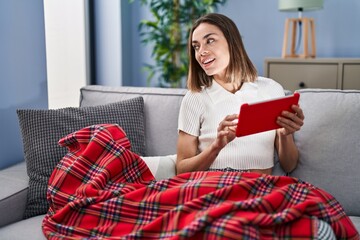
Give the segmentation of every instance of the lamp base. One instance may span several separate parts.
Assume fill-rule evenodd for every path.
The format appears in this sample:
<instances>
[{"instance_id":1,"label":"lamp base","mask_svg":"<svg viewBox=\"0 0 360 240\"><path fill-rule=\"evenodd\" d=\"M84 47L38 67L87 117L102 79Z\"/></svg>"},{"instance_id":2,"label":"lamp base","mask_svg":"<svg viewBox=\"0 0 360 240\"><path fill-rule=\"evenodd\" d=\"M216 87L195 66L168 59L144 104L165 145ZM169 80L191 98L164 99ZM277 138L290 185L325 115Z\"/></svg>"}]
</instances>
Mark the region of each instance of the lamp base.
<instances>
[{"instance_id":1,"label":"lamp base","mask_svg":"<svg viewBox=\"0 0 360 240\"><path fill-rule=\"evenodd\" d=\"M315 26L313 18L288 18L285 23L285 27L283 44L282 53L282 58L316 58L315 35ZM298 30L303 31L303 52L299 54L296 51L296 44L295 44L297 36L297 27L298 25L302 28ZM291 36L291 46L289 50L288 48L288 39L291 27L292 27ZM309 34L311 37L311 53L309 50ZM288 53L288 49L290 52Z\"/></svg>"}]
</instances>

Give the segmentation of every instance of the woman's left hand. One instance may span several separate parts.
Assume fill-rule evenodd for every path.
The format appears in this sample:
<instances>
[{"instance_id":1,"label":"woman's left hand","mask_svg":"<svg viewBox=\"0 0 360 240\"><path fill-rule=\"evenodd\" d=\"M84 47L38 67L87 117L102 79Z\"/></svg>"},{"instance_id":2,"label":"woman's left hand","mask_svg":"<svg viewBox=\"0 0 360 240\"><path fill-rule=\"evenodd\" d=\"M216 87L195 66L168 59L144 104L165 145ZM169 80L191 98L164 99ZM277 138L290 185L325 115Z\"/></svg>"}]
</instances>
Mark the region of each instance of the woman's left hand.
<instances>
[{"instance_id":1,"label":"woman's left hand","mask_svg":"<svg viewBox=\"0 0 360 240\"><path fill-rule=\"evenodd\" d=\"M299 106L293 104L292 109L294 112L283 111L281 116L279 116L277 120L277 124L281 126L283 128L279 129L279 130L281 134L285 136L293 133L300 130L304 123L304 114L302 110Z\"/></svg>"}]
</instances>

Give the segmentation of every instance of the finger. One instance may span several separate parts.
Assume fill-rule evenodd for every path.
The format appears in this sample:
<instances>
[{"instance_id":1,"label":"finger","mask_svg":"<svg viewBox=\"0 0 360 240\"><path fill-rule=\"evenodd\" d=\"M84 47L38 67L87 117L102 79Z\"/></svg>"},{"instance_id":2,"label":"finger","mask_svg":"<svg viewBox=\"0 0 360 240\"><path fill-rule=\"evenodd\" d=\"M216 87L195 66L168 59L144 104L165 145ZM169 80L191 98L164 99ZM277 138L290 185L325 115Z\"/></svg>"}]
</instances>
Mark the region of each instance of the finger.
<instances>
[{"instance_id":1,"label":"finger","mask_svg":"<svg viewBox=\"0 0 360 240\"><path fill-rule=\"evenodd\" d=\"M218 135L221 134L222 136L228 134L229 130L229 127L225 126L224 127L220 126L218 128Z\"/></svg>"},{"instance_id":2,"label":"finger","mask_svg":"<svg viewBox=\"0 0 360 240\"><path fill-rule=\"evenodd\" d=\"M236 132L236 126L230 126L229 129L229 131L234 132Z\"/></svg>"},{"instance_id":3,"label":"finger","mask_svg":"<svg viewBox=\"0 0 360 240\"><path fill-rule=\"evenodd\" d=\"M225 131L228 135L230 133L231 134L235 132L236 130L236 128L235 127L227 126L226 126L223 131L224 133Z\"/></svg>"},{"instance_id":4,"label":"finger","mask_svg":"<svg viewBox=\"0 0 360 240\"><path fill-rule=\"evenodd\" d=\"M280 117L287 119L297 124L298 125L302 126L303 124L303 115L300 111L299 115L297 112L293 113L292 112L284 111Z\"/></svg>"},{"instance_id":5,"label":"finger","mask_svg":"<svg viewBox=\"0 0 360 240\"><path fill-rule=\"evenodd\" d=\"M301 124L299 124L295 122L291 119L291 120L287 118L282 117L278 117L277 122L278 126L279 124L280 126L290 130L291 131L296 131L300 130L301 127L303 123L302 124L302 120L300 123Z\"/></svg>"},{"instance_id":6,"label":"finger","mask_svg":"<svg viewBox=\"0 0 360 240\"><path fill-rule=\"evenodd\" d=\"M227 127L233 127L237 125L237 122L233 120L237 119L238 114L234 114L232 115L227 115L224 120L220 122L217 130L220 131L226 128Z\"/></svg>"},{"instance_id":7,"label":"finger","mask_svg":"<svg viewBox=\"0 0 360 240\"><path fill-rule=\"evenodd\" d=\"M218 139L219 138L225 137L228 133L225 131L219 131L217 135Z\"/></svg>"},{"instance_id":8,"label":"finger","mask_svg":"<svg viewBox=\"0 0 360 240\"><path fill-rule=\"evenodd\" d=\"M233 114L231 115L227 115L224 120L228 121L232 121L238 118L238 114Z\"/></svg>"},{"instance_id":9,"label":"finger","mask_svg":"<svg viewBox=\"0 0 360 240\"><path fill-rule=\"evenodd\" d=\"M295 113L295 115L296 115L302 120L304 120L305 117L303 112L301 108L297 105L293 105L292 108L292 109Z\"/></svg>"}]
</instances>

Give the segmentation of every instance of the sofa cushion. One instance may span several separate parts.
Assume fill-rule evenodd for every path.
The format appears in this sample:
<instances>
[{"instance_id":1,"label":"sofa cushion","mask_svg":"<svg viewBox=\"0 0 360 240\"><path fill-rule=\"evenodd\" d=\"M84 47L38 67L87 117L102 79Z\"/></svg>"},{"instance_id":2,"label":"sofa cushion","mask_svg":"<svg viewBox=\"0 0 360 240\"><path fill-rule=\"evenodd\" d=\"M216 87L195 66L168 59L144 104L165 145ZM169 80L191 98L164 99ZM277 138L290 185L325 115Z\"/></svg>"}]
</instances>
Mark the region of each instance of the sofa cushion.
<instances>
[{"instance_id":1,"label":"sofa cushion","mask_svg":"<svg viewBox=\"0 0 360 240\"><path fill-rule=\"evenodd\" d=\"M81 88L81 97L80 106L93 106L101 104L105 104L139 96L142 96L144 100L146 147L147 156L162 156L174 154L176 153L176 145L178 134L177 128L179 111L182 99L188 90L186 89L140 87L115 87L95 85L92 85Z\"/></svg>"},{"instance_id":2,"label":"sofa cushion","mask_svg":"<svg viewBox=\"0 0 360 240\"><path fill-rule=\"evenodd\" d=\"M42 231L42 228L41 228L44 215L40 215L34 217L11 224L4 227L0 228L0 233L1 239L6 240L32 240L30 239L39 240L46 240L46 238Z\"/></svg>"},{"instance_id":3,"label":"sofa cushion","mask_svg":"<svg viewBox=\"0 0 360 240\"><path fill-rule=\"evenodd\" d=\"M0 228L10 223L18 221L22 219L26 205L26 201L28 189L28 177L26 173L26 165L24 161L12 166L5 169L0 170L0 181L1 185L0 194Z\"/></svg>"},{"instance_id":4,"label":"sofa cushion","mask_svg":"<svg viewBox=\"0 0 360 240\"><path fill-rule=\"evenodd\" d=\"M93 107L89 107L54 109L47 110L25 109L17 111L23 140L24 154L27 166L27 171L29 178L29 189L27 203L25 211L25 218L46 213L48 209L48 204L46 198L47 184L50 176L57 163L66 154L67 149L63 148L58 145L58 141L63 137L73 132L90 125L106 123L112 123L119 124L125 131L132 145L132 151L140 155L145 155L145 133L144 118L143 101L142 97L135 98L115 103Z\"/></svg>"},{"instance_id":5,"label":"sofa cushion","mask_svg":"<svg viewBox=\"0 0 360 240\"><path fill-rule=\"evenodd\" d=\"M304 89L299 91L301 95L299 103L303 110L305 115L304 125L301 130L295 134L295 142L299 149L300 155L299 165L291 175L302 179L322 188L332 194L343 206L347 214L360 216L360 208L358 207L360 202L360 193L359 189L360 183L360 126L359 122L360 116L360 91Z\"/></svg>"}]
</instances>

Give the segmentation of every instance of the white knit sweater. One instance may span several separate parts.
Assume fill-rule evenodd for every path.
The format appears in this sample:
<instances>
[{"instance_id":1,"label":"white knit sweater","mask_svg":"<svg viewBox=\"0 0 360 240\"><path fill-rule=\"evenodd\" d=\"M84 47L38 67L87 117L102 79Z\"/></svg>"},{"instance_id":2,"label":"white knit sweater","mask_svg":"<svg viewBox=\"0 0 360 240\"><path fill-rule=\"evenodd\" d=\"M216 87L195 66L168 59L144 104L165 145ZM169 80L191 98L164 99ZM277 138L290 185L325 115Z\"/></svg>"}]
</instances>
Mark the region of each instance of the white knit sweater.
<instances>
[{"instance_id":1,"label":"white knit sweater","mask_svg":"<svg viewBox=\"0 0 360 240\"><path fill-rule=\"evenodd\" d=\"M188 92L183 99L179 114L178 129L184 132L199 138L199 151L202 151L216 139L218 125L223 120L225 116L230 114L239 113L240 106L244 103L250 103L278 97L284 96L284 91L281 85L271 79L260 77L253 83L244 83L240 90L233 94L224 89L221 85L214 81L211 87L205 88L200 92ZM213 163L209 168L220 169L228 167L235 169L265 169L273 167L274 163L274 148L275 130L262 133L236 138L225 147L221 151Z\"/></svg>"}]
</instances>

